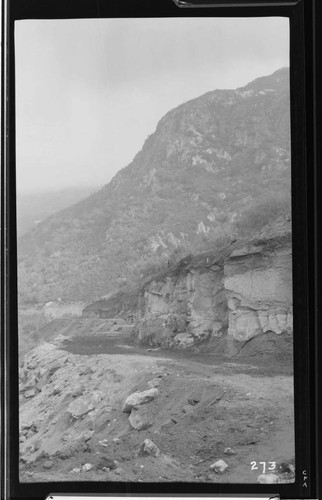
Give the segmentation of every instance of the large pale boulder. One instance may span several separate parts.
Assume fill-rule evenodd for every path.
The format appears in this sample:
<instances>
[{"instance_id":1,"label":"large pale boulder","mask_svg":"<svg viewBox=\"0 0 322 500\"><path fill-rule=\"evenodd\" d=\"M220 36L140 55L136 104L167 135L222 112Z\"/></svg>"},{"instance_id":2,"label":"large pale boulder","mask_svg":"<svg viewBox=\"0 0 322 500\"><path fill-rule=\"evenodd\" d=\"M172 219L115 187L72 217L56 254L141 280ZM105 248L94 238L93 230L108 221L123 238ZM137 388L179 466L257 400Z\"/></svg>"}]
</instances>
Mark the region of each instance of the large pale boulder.
<instances>
[{"instance_id":1,"label":"large pale boulder","mask_svg":"<svg viewBox=\"0 0 322 500\"><path fill-rule=\"evenodd\" d=\"M151 412L146 410L143 406L142 408L133 407L131 413L129 417L129 421L132 427L138 431L146 429L152 426L154 422L153 416Z\"/></svg>"},{"instance_id":2,"label":"large pale boulder","mask_svg":"<svg viewBox=\"0 0 322 500\"><path fill-rule=\"evenodd\" d=\"M215 472L221 474L223 474L228 467L228 465L224 460L220 459L219 460L210 465L210 467L209 468Z\"/></svg>"},{"instance_id":3,"label":"large pale boulder","mask_svg":"<svg viewBox=\"0 0 322 500\"><path fill-rule=\"evenodd\" d=\"M94 410L97 405L102 399L103 394L99 391L95 391L92 393L83 395L70 403L67 409L67 411L73 418L77 419L82 417L87 414L91 411Z\"/></svg>"},{"instance_id":4,"label":"large pale boulder","mask_svg":"<svg viewBox=\"0 0 322 500\"><path fill-rule=\"evenodd\" d=\"M122 412L126 413L130 413L133 407L148 403L149 402L153 400L159 393L158 389L154 388L144 391L140 392L136 392L130 395L125 401L122 410Z\"/></svg>"}]
</instances>

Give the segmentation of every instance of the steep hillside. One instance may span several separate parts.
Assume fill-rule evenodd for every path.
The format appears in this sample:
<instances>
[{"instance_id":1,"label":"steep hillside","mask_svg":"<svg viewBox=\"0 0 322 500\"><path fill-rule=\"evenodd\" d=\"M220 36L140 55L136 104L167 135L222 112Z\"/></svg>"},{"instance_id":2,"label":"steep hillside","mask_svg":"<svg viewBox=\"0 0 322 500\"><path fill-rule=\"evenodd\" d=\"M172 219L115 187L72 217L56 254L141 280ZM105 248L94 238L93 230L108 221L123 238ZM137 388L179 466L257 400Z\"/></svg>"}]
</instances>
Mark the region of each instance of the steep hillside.
<instances>
[{"instance_id":1,"label":"steep hillside","mask_svg":"<svg viewBox=\"0 0 322 500\"><path fill-rule=\"evenodd\" d=\"M46 219L19 240L19 288L21 300L43 302L56 299L92 301L110 292L119 286L130 283L135 275L142 277L147 267L157 265L161 259L173 259L173 252L180 248L193 253L204 249L221 240L228 242L239 235L249 234L289 209L290 181L290 145L288 68L283 68L269 76L260 78L238 90L215 90L173 109L160 120L154 133L148 137L142 149L130 164L116 175L113 180L99 191L75 205Z\"/></svg>"}]
</instances>

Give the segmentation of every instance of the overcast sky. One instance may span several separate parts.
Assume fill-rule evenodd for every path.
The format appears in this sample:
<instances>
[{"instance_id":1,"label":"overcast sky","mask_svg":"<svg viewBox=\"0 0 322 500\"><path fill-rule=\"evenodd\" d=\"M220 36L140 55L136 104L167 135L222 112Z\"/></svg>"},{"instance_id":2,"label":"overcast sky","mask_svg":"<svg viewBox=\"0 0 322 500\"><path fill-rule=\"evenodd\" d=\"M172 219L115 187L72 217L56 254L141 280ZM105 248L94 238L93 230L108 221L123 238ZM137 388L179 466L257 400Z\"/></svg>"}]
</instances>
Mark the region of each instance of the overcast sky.
<instances>
[{"instance_id":1,"label":"overcast sky","mask_svg":"<svg viewBox=\"0 0 322 500\"><path fill-rule=\"evenodd\" d=\"M176 19L33 20L17 22L15 27L16 59L16 101L17 185L20 192L60 189L71 186L100 186L110 181L117 171L130 163L148 135L153 132L160 118L173 107L216 88L235 88L246 84L255 78L271 73L280 67L289 65L289 27L287 18L182 18Z\"/></svg>"}]
</instances>

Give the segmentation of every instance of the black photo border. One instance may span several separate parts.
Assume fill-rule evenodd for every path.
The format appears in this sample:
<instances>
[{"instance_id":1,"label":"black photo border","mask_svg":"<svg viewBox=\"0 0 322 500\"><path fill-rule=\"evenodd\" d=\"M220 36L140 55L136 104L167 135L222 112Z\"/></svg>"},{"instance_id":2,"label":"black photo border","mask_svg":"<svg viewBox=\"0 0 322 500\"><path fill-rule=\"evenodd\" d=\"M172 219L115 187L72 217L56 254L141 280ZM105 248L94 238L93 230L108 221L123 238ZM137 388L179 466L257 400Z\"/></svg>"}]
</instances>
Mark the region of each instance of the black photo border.
<instances>
[{"instance_id":1,"label":"black photo border","mask_svg":"<svg viewBox=\"0 0 322 500\"><path fill-rule=\"evenodd\" d=\"M321 387L318 368L321 363L321 342L318 335L321 324L320 304L322 297L318 279L321 229L318 216L321 175L318 168L321 157L318 143L321 139L318 75L319 58L317 41L320 37L319 24L322 20L317 7L317 0L251 0L247 1L229 0L178 0L175 4L174 0L2 0L2 73L1 160L1 273L2 277L1 302L1 437L1 499L44 499L49 493L84 494L100 494L130 496L146 494L153 495L245 495L278 494L284 499L318 498L321 491L321 438L318 432L321 422ZM249 17L282 16L289 18L290 27L291 148L292 170L293 238L293 277L295 417L296 483L271 485L249 484L183 483L125 483L83 482L19 483L18 470L19 461L17 283L17 259L15 169L15 68L14 37L15 21L24 19L113 18L194 17Z\"/></svg>"}]
</instances>

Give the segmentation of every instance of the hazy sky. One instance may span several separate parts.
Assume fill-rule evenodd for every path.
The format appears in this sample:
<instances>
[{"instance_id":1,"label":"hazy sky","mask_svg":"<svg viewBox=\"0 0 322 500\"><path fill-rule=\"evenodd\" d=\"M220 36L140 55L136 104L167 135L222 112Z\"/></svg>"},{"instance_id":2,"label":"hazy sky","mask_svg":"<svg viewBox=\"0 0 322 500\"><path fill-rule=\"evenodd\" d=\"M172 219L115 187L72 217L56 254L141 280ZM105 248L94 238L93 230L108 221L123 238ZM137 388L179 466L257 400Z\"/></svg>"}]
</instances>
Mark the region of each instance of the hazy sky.
<instances>
[{"instance_id":1,"label":"hazy sky","mask_svg":"<svg viewBox=\"0 0 322 500\"><path fill-rule=\"evenodd\" d=\"M287 18L183 18L177 19L34 20L17 22L15 30L16 56L16 95L17 185L20 192L54 189L76 185L102 185L108 182L119 169L127 165L141 148L146 137L153 132L160 118L173 107L216 88L234 88L245 85L256 77L271 73L280 67L289 65L289 30Z\"/></svg>"}]
</instances>

